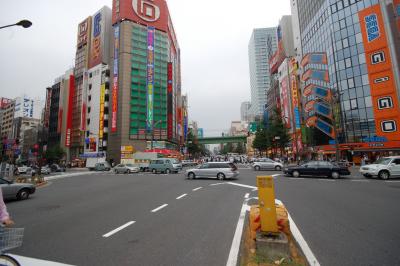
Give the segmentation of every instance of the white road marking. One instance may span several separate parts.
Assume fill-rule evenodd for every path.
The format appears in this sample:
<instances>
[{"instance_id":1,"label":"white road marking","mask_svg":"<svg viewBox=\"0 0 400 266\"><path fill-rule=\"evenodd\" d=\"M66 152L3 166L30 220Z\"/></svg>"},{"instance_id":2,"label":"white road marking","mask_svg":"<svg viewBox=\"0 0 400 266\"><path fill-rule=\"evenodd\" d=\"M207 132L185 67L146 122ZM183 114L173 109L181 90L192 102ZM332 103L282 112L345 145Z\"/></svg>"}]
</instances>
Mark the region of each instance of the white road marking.
<instances>
[{"instance_id":1,"label":"white road marking","mask_svg":"<svg viewBox=\"0 0 400 266\"><path fill-rule=\"evenodd\" d=\"M202 189L202 187L199 187L194 189L191 191L196 191Z\"/></svg>"},{"instance_id":2,"label":"white road marking","mask_svg":"<svg viewBox=\"0 0 400 266\"><path fill-rule=\"evenodd\" d=\"M226 183L215 183L213 184L208 185L210 186L215 186L224 184Z\"/></svg>"},{"instance_id":3,"label":"white road marking","mask_svg":"<svg viewBox=\"0 0 400 266\"><path fill-rule=\"evenodd\" d=\"M354 179L349 181L353 182L371 182L369 180L359 179Z\"/></svg>"},{"instance_id":4,"label":"white road marking","mask_svg":"<svg viewBox=\"0 0 400 266\"><path fill-rule=\"evenodd\" d=\"M335 180L329 179L318 179L316 180L322 181L335 182Z\"/></svg>"},{"instance_id":5,"label":"white road marking","mask_svg":"<svg viewBox=\"0 0 400 266\"><path fill-rule=\"evenodd\" d=\"M251 191L257 191L259 189L257 188L256 188Z\"/></svg>"},{"instance_id":6,"label":"white road marking","mask_svg":"<svg viewBox=\"0 0 400 266\"><path fill-rule=\"evenodd\" d=\"M175 199L180 199L188 195L186 194L184 194L180 196Z\"/></svg>"},{"instance_id":7,"label":"white road marking","mask_svg":"<svg viewBox=\"0 0 400 266\"><path fill-rule=\"evenodd\" d=\"M283 174L273 174L272 177L282 176L281 175Z\"/></svg>"},{"instance_id":8,"label":"white road marking","mask_svg":"<svg viewBox=\"0 0 400 266\"><path fill-rule=\"evenodd\" d=\"M231 182L227 182L227 184L233 185L236 186L248 188L253 189L257 189L257 187L243 184Z\"/></svg>"},{"instance_id":9,"label":"white road marking","mask_svg":"<svg viewBox=\"0 0 400 266\"><path fill-rule=\"evenodd\" d=\"M313 253L305 240L302 235L294 221L291 217L289 213L288 212L288 217L291 231L293 236L296 240L303 252L310 266L320 266L319 262L318 261Z\"/></svg>"},{"instance_id":10,"label":"white road marking","mask_svg":"<svg viewBox=\"0 0 400 266\"><path fill-rule=\"evenodd\" d=\"M127 223L107 233L102 236L105 238L107 238L112 235L125 228L135 223L135 221L131 221Z\"/></svg>"},{"instance_id":11,"label":"white road marking","mask_svg":"<svg viewBox=\"0 0 400 266\"><path fill-rule=\"evenodd\" d=\"M168 206L168 204L164 204L152 210L151 212L155 213L156 212Z\"/></svg>"},{"instance_id":12,"label":"white road marking","mask_svg":"<svg viewBox=\"0 0 400 266\"><path fill-rule=\"evenodd\" d=\"M400 183L400 180L393 180L391 181L383 181L386 183Z\"/></svg>"},{"instance_id":13,"label":"white road marking","mask_svg":"<svg viewBox=\"0 0 400 266\"><path fill-rule=\"evenodd\" d=\"M226 265L229 266L236 266L239 252L243 229L245 218L245 214L248 207L247 202L245 201L242 206L238 221L233 239L228 259Z\"/></svg>"},{"instance_id":14,"label":"white road marking","mask_svg":"<svg viewBox=\"0 0 400 266\"><path fill-rule=\"evenodd\" d=\"M250 194L251 193L246 193L244 197L246 199L248 199Z\"/></svg>"}]
</instances>

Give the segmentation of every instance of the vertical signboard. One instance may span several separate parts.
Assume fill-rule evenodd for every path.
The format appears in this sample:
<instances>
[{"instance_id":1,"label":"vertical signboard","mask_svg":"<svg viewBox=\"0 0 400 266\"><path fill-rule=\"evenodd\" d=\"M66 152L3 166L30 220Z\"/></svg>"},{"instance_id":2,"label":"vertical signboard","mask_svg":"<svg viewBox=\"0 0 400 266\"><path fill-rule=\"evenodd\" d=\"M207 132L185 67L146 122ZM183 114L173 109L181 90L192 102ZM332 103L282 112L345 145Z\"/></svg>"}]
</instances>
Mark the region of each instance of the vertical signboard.
<instances>
[{"instance_id":1,"label":"vertical signboard","mask_svg":"<svg viewBox=\"0 0 400 266\"><path fill-rule=\"evenodd\" d=\"M393 4L394 12L397 24L397 29L400 34L400 0L393 0Z\"/></svg>"},{"instance_id":2,"label":"vertical signboard","mask_svg":"<svg viewBox=\"0 0 400 266\"><path fill-rule=\"evenodd\" d=\"M77 46L79 48L84 45L88 43L89 28L90 18L88 18L78 25L78 29Z\"/></svg>"},{"instance_id":3,"label":"vertical signboard","mask_svg":"<svg viewBox=\"0 0 400 266\"><path fill-rule=\"evenodd\" d=\"M389 140L398 140L398 129L400 121L400 113L395 83L394 78L390 53L380 5L376 4L359 12L359 17L363 39L369 77L371 94L373 103L376 131L377 136L381 137L385 137Z\"/></svg>"},{"instance_id":4,"label":"vertical signboard","mask_svg":"<svg viewBox=\"0 0 400 266\"><path fill-rule=\"evenodd\" d=\"M99 143L102 144L103 135L104 125L104 112L105 94L105 83L101 84L100 93L100 102L99 119L99 134L98 132L99 139Z\"/></svg>"},{"instance_id":5,"label":"vertical signboard","mask_svg":"<svg viewBox=\"0 0 400 266\"><path fill-rule=\"evenodd\" d=\"M69 93L68 106L67 117L66 134L65 145L66 147L70 147L71 145L71 138L72 122L73 102L74 95L75 93L75 89L74 76L72 75L70 75L69 82Z\"/></svg>"},{"instance_id":6,"label":"vertical signboard","mask_svg":"<svg viewBox=\"0 0 400 266\"><path fill-rule=\"evenodd\" d=\"M100 10L96 15L95 13L92 24L92 39L90 57L89 64L89 68L91 68L101 63L102 61L102 36L103 26L102 19L103 21L102 13Z\"/></svg>"},{"instance_id":7,"label":"vertical signboard","mask_svg":"<svg viewBox=\"0 0 400 266\"><path fill-rule=\"evenodd\" d=\"M51 105L52 89L50 88L47 89L46 102L45 107L44 122L44 126L45 128L49 128L50 110Z\"/></svg>"},{"instance_id":8,"label":"vertical signboard","mask_svg":"<svg viewBox=\"0 0 400 266\"><path fill-rule=\"evenodd\" d=\"M287 128L290 128L290 118L289 99L289 93L290 93L288 89L288 76L287 76L283 78L280 85L280 94L282 109L282 116L284 121Z\"/></svg>"},{"instance_id":9,"label":"vertical signboard","mask_svg":"<svg viewBox=\"0 0 400 266\"><path fill-rule=\"evenodd\" d=\"M154 94L154 48L155 28L153 27L148 27L147 32L147 73L146 77L147 99L147 115L146 128L149 133L153 130L153 116Z\"/></svg>"},{"instance_id":10,"label":"vertical signboard","mask_svg":"<svg viewBox=\"0 0 400 266\"><path fill-rule=\"evenodd\" d=\"M112 115L111 128L111 132L116 132L117 130L117 120L118 100L118 96L119 68L119 59L118 61L119 53L119 41L120 29L118 24L114 26L114 58L113 67L114 65L113 72L113 78L112 99Z\"/></svg>"},{"instance_id":11,"label":"vertical signboard","mask_svg":"<svg viewBox=\"0 0 400 266\"><path fill-rule=\"evenodd\" d=\"M167 68L167 117L167 137L170 141L173 137L173 66L171 62L169 62Z\"/></svg>"}]
</instances>

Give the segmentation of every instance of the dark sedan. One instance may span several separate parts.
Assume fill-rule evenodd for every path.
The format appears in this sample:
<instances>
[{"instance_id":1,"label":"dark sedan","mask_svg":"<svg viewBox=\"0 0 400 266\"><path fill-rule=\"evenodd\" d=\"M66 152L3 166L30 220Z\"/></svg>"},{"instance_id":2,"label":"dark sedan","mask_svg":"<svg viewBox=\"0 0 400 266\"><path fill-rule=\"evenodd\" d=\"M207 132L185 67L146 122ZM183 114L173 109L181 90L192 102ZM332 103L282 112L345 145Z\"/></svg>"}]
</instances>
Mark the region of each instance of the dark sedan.
<instances>
[{"instance_id":1,"label":"dark sedan","mask_svg":"<svg viewBox=\"0 0 400 266\"><path fill-rule=\"evenodd\" d=\"M350 172L347 167L343 166L339 166L330 162L322 161L310 161L298 166L289 167L284 169L284 173L291 176L295 177L304 176L323 176L332 177L333 179L337 179L344 175L350 175Z\"/></svg>"}]
</instances>

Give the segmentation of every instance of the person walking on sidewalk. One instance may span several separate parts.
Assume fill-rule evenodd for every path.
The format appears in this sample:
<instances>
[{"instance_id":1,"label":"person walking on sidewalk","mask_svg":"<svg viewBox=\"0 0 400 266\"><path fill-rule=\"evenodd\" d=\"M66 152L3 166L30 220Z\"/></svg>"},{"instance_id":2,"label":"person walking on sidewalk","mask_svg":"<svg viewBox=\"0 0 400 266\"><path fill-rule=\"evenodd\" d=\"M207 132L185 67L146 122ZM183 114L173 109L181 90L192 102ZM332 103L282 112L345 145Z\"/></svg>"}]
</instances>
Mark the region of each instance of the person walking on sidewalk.
<instances>
[{"instance_id":1,"label":"person walking on sidewalk","mask_svg":"<svg viewBox=\"0 0 400 266\"><path fill-rule=\"evenodd\" d=\"M0 222L6 226L10 226L14 224L14 223L11 219L6 206L3 199L2 189L0 187Z\"/></svg>"}]
</instances>

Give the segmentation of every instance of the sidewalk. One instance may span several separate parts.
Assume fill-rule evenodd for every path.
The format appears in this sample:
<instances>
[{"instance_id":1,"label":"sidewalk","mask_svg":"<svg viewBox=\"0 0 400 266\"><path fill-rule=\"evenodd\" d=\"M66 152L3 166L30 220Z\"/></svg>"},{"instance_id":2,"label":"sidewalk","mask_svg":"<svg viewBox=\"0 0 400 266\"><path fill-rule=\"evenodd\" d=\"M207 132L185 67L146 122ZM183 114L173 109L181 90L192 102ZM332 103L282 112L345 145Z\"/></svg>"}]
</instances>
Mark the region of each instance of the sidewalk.
<instances>
[{"instance_id":1,"label":"sidewalk","mask_svg":"<svg viewBox=\"0 0 400 266\"><path fill-rule=\"evenodd\" d=\"M11 254L9 254L19 262L21 266L74 266L72 265L66 264L50 261L43 260L32 258L22 256Z\"/></svg>"}]
</instances>

